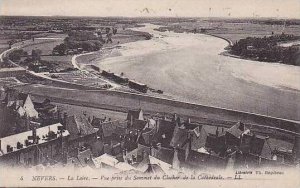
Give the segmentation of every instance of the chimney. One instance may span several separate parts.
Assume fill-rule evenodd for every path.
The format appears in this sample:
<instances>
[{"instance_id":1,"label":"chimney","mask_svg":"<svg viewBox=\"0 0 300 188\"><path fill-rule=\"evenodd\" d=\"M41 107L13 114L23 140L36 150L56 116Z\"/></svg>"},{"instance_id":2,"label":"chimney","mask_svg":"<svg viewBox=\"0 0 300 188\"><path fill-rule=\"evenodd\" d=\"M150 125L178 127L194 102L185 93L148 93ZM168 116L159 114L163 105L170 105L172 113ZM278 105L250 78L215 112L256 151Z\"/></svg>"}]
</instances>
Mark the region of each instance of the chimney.
<instances>
[{"instance_id":1,"label":"chimney","mask_svg":"<svg viewBox=\"0 0 300 188\"><path fill-rule=\"evenodd\" d=\"M160 150L161 150L161 143L157 143L157 149Z\"/></svg>"},{"instance_id":2,"label":"chimney","mask_svg":"<svg viewBox=\"0 0 300 188\"><path fill-rule=\"evenodd\" d=\"M150 134L149 137L149 143L147 143L151 145L152 144L153 134Z\"/></svg>"},{"instance_id":3,"label":"chimney","mask_svg":"<svg viewBox=\"0 0 300 188\"><path fill-rule=\"evenodd\" d=\"M130 127L133 127L133 115L131 115L130 118Z\"/></svg>"},{"instance_id":4,"label":"chimney","mask_svg":"<svg viewBox=\"0 0 300 188\"><path fill-rule=\"evenodd\" d=\"M127 162L126 156L127 154L126 149L123 149L123 158L124 162Z\"/></svg>"},{"instance_id":5,"label":"chimney","mask_svg":"<svg viewBox=\"0 0 300 188\"><path fill-rule=\"evenodd\" d=\"M159 127L159 119L156 119L156 123L155 128L156 126L156 133L158 131Z\"/></svg>"},{"instance_id":6,"label":"chimney","mask_svg":"<svg viewBox=\"0 0 300 188\"><path fill-rule=\"evenodd\" d=\"M177 115L175 112L173 116L174 121L177 121L178 116Z\"/></svg>"},{"instance_id":7,"label":"chimney","mask_svg":"<svg viewBox=\"0 0 300 188\"><path fill-rule=\"evenodd\" d=\"M189 124L191 123L191 119L189 117L187 120L188 125Z\"/></svg>"},{"instance_id":8,"label":"chimney","mask_svg":"<svg viewBox=\"0 0 300 188\"><path fill-rule=\"evenodd\" d=\"M32 134L33 144L36 144L37 142L36 128L37 127L33 127L32 130Z\"/></svg>"},{"instance_id":9,"label":"chimney","mask_svg":"<svg viewBox=\"0 0 300 188\"><path fill-rule=\"evenodd\" d=\"M178 156L178 149L176 148L174 148L174 154L172 164L172 168L175 169L179 169L180 167L180 162Z\"/></svg>"},{"instance_id":10,"label":"chimney","mask_svg":"<svg viewBox=\"0 0 300 188\"><path fill-rule=\"evenodd\" d=\"M217 138L219 135L219 127L217 125L216 134Z\"/></svg>"},{"instance_id":11,"label":"chimney","mask_svg":"<svg viewBox=\"0 0 300 188\"><path fill-rule=\"evenodd\" d=\"M294 156L294 158L300 160L300 137L296 136L295 137L294 144L292 152Z\"/></svg>"},{"instance_id":12,"label":"chimney","mask_svg":"<svg viewBox=\"0 0 300 188\"><path fill-rule=\"evenodd\" d=\"M154 153L153 148L153 146L151 144L150 148L150 152L149 155L152 156L154 155L153 151Z\"/></svg>"},{"instance_id":13,"label":"chimney","mask_svg":"<svg viewBox=\"0 0 300 188\"><path fill-rule=\"evenodd\" d=\"M187 161L187 159L191 150L191 147L192 137L191 133L188 133L188 139L187 146L185 150L185 161Z\"/></svg>"}]
</instances>

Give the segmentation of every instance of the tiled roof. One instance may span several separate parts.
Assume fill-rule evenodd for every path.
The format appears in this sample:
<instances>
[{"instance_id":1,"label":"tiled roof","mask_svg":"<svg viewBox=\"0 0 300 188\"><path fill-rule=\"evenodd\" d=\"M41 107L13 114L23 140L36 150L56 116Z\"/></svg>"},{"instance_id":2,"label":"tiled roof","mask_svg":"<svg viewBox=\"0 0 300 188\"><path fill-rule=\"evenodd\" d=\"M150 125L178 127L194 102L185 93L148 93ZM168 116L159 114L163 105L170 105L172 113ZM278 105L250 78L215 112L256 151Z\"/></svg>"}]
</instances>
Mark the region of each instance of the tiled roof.
<instances>
[{"instance_id":1,"label":"tiled roof","mask_svg":"<svg viewBox=\"0 0 300 188\"><path fill-rule=\"evenodd\" d=\"M154 136L153 141L157 143L161 143L163 147L164 146L168 147L170 144L171 140L173 136L173 134L175 127L175 123L171 121L167 120L160 119L159 121L158 130L156 134Z\"/></svg>"},{"instance_id":2,"label":"tiled roof","mask_svg":"<svg viewBox=\"0 0 300 188\"><path fill-rule=\"evenodd\" d=\"M148 168L146 169L145 173L156 174L161 174L165 173L161 167L157 164L148 164Z\"/></svg>"},{"instance_id":3,"label":"tiled roof","mask_svg":"<svg viewBox=\"0 0 300 188\"><path fill-rule=\"evenodd\" d=\"M188 163L191 167L198 168L216 167L219 168L225 168L227 165L228 160L226 158L222 158L215 155L209 154L204 153L191 150L188 155L186 163Z\"/></svg>"},{"instance_id":4,"label":"tiled roof","mask_svg":"<svg viewBox=\"0 0 300 188\"><path fill-rule=\"evenodd\" d=\"M252 137L251 144L250 153L261 156L261 157L268 158L270 159L272 156L272 151L268 143L268 140L265 138L267 137L261 136L256 135Z\"/></svg>"},{"instance_id":5,"label":"tiled roof","mask_svg":"<svg viewBox=\"0 0 300 188\"><path fill-rule=\"evenodd\" d=\"M226 132L232 135L237 138L241 138L240 137L243 133L245 131L245 127L243 123L239 122L237 123L227 130Z\"/></svg>"},{"instance_id":6,"label":"tiled roof","mask_svg":"<svg viewBox=\"0 0 300 188\"><path fill-rule=\"evenodd\" d=\"M105 154L102 155L96 158L93 158L92 160L94 163L96 167L97 168L101 168L101 163L104 163L111 166L115 166L118 162L118 160L114 157L110 155L105 153Z\"/></svg>"},{"instance_id":7,"label":"tiled roof","mask_svg":"<svg viewBox=\"0 0 300 188\"><path fill-rule=\"evenodd\" d=\"M147 124L147 121L145 120L134 119L133 122L133 128L140 130L144 129Z\"/></svg>"},{"instance_id":8,"label":"tiled roof","mask_svg":"<svg viewBox=\"0 0 300 188\"><path fill-rule=\"evenodd\" d=\"M88 122L88 121L86 117L82 116L76 116L75 115L67 117L66 129L70 132L71 136L71 139L77 138L79 136L87 135L95 133L99 130L95 128Z\"/></svg>"},{"instance_id":9,"label":"tiled roof","mask_svg":"<svg viewBox=\"0 0 300 188\"><path fill-rule=\"evenodd\" d=\"M127 127L127 125L126 121L119 121L115 120L117 121L113 121L105 122L101 123L101 125L103 132L104 137L108 137L112 135L113 133L117 133L115 132L118 127L118 132L122 133L124 129L125 131Z\"/></svg>"},{"instance_id":10,"label":"tiled roof","mask_svg":"<svg viewBox=\"0 0 300 188\"><path fill-rule=\"evenodd\" d=\"M83 167L88 165L88 164L92 162L88 160L90 160L91 159L92 153L90 149L87 149L83 151L79 151L78 156L77 156L80 163Z\"/></svg>"},{"instance_id":11,"label":"tiled roof","mask_svg":"<svg viewBox=\"0 0 300 188\"><path fill-rule=\"evenodd\" d=\"M170 144L170 146L174 147L179 148L183 147L187 142L188 140L189 130L187 129L181 128L177 126L176 126L174 130L172 138Z\"/></svg>"},{"instance_id":12,"label":"tiled roof","mask_svg":"<svg viewBox=\"0 0 300 188\"><path fill-rule=\"evenodd\" d=\"M162 161L169 164L172 164L174 154L174 150L172 149L161 147L157 148L153 148L152 151L153 149L153 156Z\"/></svg>"}]
</instances>

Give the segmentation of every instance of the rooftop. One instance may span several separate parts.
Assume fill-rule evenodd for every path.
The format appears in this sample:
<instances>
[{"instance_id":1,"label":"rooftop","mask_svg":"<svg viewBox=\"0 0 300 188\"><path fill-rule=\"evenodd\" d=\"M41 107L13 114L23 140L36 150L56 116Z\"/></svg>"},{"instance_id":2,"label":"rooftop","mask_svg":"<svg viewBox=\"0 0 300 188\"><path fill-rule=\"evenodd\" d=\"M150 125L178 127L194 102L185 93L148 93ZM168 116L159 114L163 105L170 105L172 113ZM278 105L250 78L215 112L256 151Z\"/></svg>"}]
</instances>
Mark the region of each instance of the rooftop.
<instances>
[{"instance_id":1,"label":"rooftop","mask_svg":"<svg viewBox=\"0 0 300 188\"><path fill-rule=\"evenodd\" d=\"M27 148L33 145L34 144L28 145L26 147L25 140L28 140L28 136L32 136L32 131L27 131L21 133L5 137L0 139L1 141L1 147L0 156L7 154L7 145L10 145L13 149L13 151L12 152L23 149ZM54 138L49 137L49 132L52 131L57 135L58 133L59 135L59 131L58 127L62 127L63 126L59 123L58 123L56 124L55 124L40 128L36 129L36 134L40 139L38 143L38 144L42 144L55 139L57 138L57 136L53 137ZM63 130L62 136L65 137L69 135L69 133L66 129L64 132ZM21 144L23 144L23 147L18 149L17 146L18 141Z\"/></svg>"}]
</instances>

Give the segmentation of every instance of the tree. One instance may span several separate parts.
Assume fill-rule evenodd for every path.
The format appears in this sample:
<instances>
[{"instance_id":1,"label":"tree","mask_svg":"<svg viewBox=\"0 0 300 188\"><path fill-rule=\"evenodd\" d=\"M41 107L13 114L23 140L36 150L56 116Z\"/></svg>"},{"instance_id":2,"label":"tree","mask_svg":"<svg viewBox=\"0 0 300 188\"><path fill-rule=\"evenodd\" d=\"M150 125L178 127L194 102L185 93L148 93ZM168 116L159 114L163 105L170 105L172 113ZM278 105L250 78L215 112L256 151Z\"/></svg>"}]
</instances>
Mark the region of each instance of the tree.
<instances>
[{"instance_id":1,"label":"tree","mask_svg":"<svg viewBox=\"0 0 300 188\"><path fill-rule=\"evenodd\" d=\"M117 32L117 28L113 28L113 34L115 35Z\"/></svg>"},{"instance_id":2,"label":"tree","mask_svg":"<svg viewBox=\"0 0 300 188\"><path fill-rule=\"evenodd\" d=\"M20 57L27 56L27 52L22 49L18 49L13 51L8 55L10 56L8 56L10 60L14 61L18 61L22 58Z\"/></svg>"},{"instance_id":3,"label":"tree","mask_svg":"<svg viewBox=\"0 0 300 188\"><path fill-rule=\"evenodd\" d=\"M33 49L31 54L33 62L34 61L40 61L42 52L40 49Z\"/></svg>"},{"instance_id":4,"label":"tree","mask_svg":"<svg viewBox=\"0 0 300 188\"><path fill-rule=\"evenodd\" d=\"M59 45L58 44L55 48L54 46L53 53L56 52L60 55L65 55L65 53L66 49L67 49L65 44L63 43Z\"/></svg>"}]
</instances>

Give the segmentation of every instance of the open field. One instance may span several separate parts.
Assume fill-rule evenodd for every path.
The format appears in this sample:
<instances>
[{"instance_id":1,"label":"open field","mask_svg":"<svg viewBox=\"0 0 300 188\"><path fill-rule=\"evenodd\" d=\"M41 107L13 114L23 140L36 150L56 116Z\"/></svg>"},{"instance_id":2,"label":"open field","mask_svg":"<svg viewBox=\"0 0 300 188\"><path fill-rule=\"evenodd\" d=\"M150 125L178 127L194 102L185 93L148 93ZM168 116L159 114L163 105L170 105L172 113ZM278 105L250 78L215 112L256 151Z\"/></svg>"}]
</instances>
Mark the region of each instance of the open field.
<instances>
[{"instance_id":1,"label":"open field","mask_svg":"<svg viewBox=\"0 0 300 188\"><path fill-rule=\"evenodd\" d=\"M94 116L98 118L106 118L104 117L110 118L113 120L125 120L127 116L127 114L123 112L119 112L106 110L97 108L93 108L80 106L65 104L57 103L53 103L59 107L57 108L63 112L67 112L70 115L74 115L72 114L79 116L83 114L84 113L86 113L88 117L92 118Z\"/></svg>"},{"instance_id":2,"label":"open field","mask_svg":"<svg viewBox=\"0 0 300 188\"><path fill-rule=\"evenodd\" d=\"M50 56L41 56L41 60L47 61L48 63L53 64L56 68L56 70L64 70L69 68L73 68L73 66L71 62L72 58L72 55L56 56L52 56L52 55Z\"/></svg>"},{"instance_id":3,"label":"open field","mask_svg":"<svg viewBox=\"0 0 300 188\"><path fill-rule=\"evenodd\" d=\"M106 82L91 74L86 73L78 71L71 71L73 72L62 73L58 73L54 75L59 78L55 78L57 79L73 83L80 84L82 85L95 87L100 86L104 84L106 84Z\"/></svg>"},{"instance_id":4,"label":"open field","mask_svg":"<svg viewBox=\"0 0 300 188\"><path fill-rule=\"evenodd\" d=\"M26 50L28 54L31 54L31 51L35 49L38 49L42 51L42 55L51 55L52 53L53 48L57 45L61 44L62 43L64 38L58 39L52 39L43 38L39 39L36 39L29 44L22 48L25 52Z\"/></svg>"}]
</instances>

